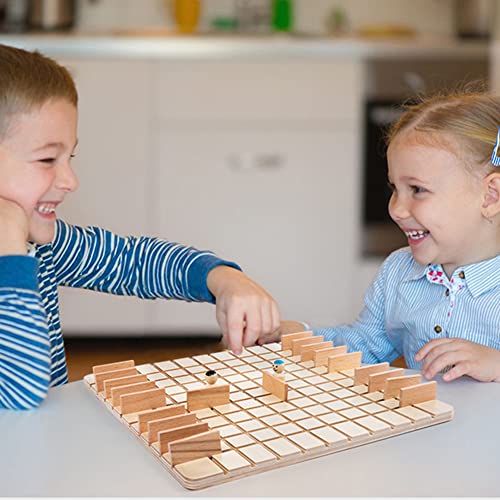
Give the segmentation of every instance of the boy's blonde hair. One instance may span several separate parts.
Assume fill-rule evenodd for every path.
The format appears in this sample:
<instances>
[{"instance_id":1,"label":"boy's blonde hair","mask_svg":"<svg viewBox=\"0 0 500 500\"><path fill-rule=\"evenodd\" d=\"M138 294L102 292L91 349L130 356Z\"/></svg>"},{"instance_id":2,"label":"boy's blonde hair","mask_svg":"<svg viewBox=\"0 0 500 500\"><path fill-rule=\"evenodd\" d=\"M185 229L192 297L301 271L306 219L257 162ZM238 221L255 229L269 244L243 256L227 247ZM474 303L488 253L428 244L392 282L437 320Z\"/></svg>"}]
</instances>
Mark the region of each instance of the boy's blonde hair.
<instances>
[{"instance_id":1,"label":"boy's blonde hair","mask_svg":"<svg viewBox=\"0 0 500 500\"><path fill-rule=\"evenodd\" d=\"M491 157L496 140L500 121L500 97L486 92L469 91L459 91L442 95L421 98L421 102L406 106L407 110L391 128L388 134L387 141L388 145L402 134L411 133L407 137L417 143L445 148L462 160L471 171L493 171L495 167L491 163Z\"/></svg>"},{"instance_id":2,"label":"boy's blonde hair","mask_svg":"<svg viewBox=\"0 0 500 500\"><path fill-rule=\"evenodd\" d=\"M39 108L48 101L55 98L61 98L67 100L76 107L78 100L76 86L68 70L53 60L37 52L32 52L0 44L0 140L3 139L14 117L18 114L27 113Z\"/></svg>"}]
</instances>

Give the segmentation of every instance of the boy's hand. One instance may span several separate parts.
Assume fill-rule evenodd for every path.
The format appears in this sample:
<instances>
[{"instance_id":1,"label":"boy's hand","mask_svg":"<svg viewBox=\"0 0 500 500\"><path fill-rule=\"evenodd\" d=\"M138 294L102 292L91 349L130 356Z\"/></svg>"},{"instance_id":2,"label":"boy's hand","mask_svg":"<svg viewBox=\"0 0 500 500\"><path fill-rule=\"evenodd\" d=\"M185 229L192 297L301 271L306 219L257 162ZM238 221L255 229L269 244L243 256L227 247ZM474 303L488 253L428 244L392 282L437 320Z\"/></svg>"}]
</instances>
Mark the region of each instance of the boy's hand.
<instances>
[{"instance_id":1,"label":"boy's hand","mask_svg":"<svg viewBox=\"0 0 500 500\"><path fill-rule=\"evenodd\" d=\"M463 375L467 375L479 381L487 382L494 381L500 382L500 351L467 340L454 338L443 338L430 341L416 353L415 360L419 362L423 360L422 373L428 379L432 378L443 369L450 367L442 377L446 381L451 381Z\"/></svg>"},{"instance_id":2,"label":"boy's hand","mask_svg":"<svg viewBox=\"0 0 500 500\"><path fill-rule=\"evenodd\" d=\"M0 255L26 254L26 243L28 239L29 231L29 220L23 208L16 203L0 196Z\"/></svg>"},{"instance_id":3,"label":"boy's hand","mask_svg":"<svg viewBox=\"0 0 500 500\"><path fill-rule=\"evenodd\" d=\"M304 324L300 322L289 320L282 320L279 328L270 334L264 335L259 338L257 344L262 345L268 343L280 341L282 335L290 333L294 333L306 331Z\"/></svg>"},{"instance_id":4,"label":"boy's hand","mask_svg":"<svg viewBox=\"0 0 500 500\"><path fill-rule=\"evenodd\" d=\"M280 324L280 316L277 304L271 296L262 288L240 271L226 266L217 266L210 271L207 278L207 286L216 299L216 318L222 330L224 338L230 349L236 354L240 354L243 346L250 346L255 345L257 340L263 336L268 335L278 329Z\"/></svg>"}]
</instances>

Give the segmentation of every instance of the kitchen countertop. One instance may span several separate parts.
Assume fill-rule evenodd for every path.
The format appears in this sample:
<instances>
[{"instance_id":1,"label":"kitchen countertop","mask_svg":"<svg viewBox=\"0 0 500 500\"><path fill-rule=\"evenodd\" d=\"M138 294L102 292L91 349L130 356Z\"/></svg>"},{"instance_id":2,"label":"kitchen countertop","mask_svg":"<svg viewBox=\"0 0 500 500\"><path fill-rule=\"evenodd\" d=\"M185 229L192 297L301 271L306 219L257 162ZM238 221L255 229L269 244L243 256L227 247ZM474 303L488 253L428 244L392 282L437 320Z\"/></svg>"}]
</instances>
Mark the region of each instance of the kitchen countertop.
<instances>
[{"instance_id":1,"label":"kitchen countertop","mask_svg":"<svg viewBox=\"0 0 500 500\"><path fill-rule=\"evenodd\" d=\"M276 58L305 59L354 59L425 58L439 59L443 57L461 59L488 56L489 44L481 41L461 41L456 39L422 35L414 37L386 39L357 37L341 38L292 35L258 36L228 35L214 35L180 36L169 34L159 37L156 32L145 29L115 34L98 34L73 32L69 34L0 34L0 42L32 50L36 49L54 56L77 57L142 59L201 60L213 59L220 60L267 60Z\"/></svg>"}]
</instances>

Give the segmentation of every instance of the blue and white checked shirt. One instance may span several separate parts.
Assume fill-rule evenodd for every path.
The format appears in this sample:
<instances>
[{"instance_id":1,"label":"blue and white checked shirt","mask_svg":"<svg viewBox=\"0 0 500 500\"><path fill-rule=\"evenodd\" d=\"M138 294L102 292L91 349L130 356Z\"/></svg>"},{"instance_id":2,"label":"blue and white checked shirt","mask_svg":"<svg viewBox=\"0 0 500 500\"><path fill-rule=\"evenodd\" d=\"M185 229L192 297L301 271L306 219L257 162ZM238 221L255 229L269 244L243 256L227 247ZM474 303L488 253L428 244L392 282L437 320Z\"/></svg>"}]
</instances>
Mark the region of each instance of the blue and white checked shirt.
<instances>
[{"instance_id":1,"label":"blue and white checked shirt","mask_svg":"<svg viewBox=\"0 0 500 500\"><path fill-rule=\"evenodd\" d=\"M236 264L222 260L211 253L154 238L121 237L97 227L80 228L57 220L55 239L50 245L34 246L34 256L0 256L0 408L29 409L38 406L45 397L49 387L67 382L67 371L62 333L59 317L57 287L61 285L84 288L122 295L135 295L143 299L172 298L193 301L215 302L206 284L207 273L216 265L226 265L240 269Z\"/></svg>"},{"instance_id":2,"label":"blue and white checked shirt","mask_svg":"<svg viewBox=\"0 0 500 500\"><path fill-rule=\"evenodd\" d=\"M324 335L324 340L332 340L335 345L347 345L349 351L363 351L363 363L391 362L399 356L404 355L408 368L420 369L422 365L414 360L415 353L432 339L446 337L464 339L500 350L500 255L485 261L459 267L449 280L439 265L420 265L413 258L409 247L394 252L385 260L374 281L367 291L365 297L365 306L357 320L350 325L315 329L314 335Z\"/></svg>"}]
</instances>

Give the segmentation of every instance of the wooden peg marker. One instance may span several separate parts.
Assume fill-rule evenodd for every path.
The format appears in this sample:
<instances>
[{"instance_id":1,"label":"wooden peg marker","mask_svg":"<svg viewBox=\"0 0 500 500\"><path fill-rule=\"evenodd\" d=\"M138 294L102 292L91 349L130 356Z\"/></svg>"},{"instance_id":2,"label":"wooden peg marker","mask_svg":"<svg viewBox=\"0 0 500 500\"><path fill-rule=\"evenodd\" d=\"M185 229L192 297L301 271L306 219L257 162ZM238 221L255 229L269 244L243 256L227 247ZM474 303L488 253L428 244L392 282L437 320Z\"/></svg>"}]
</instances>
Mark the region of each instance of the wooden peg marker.
<instances>
[{"instance_id":1,"label":"wooden peg marker","mask_svg":"<svg viewBox=\"0 0 500 500\"><path fill-rule=\"evenodd\" d=\"M328 373L332 373L332 372L351 369L361 366L362 352L358 351L359 352L354 352L345 354L341 354L330 356L328 358Z\"/></svg>"},{"instance_id":2,"label":"wooden peg marker","mask_svg":"<svg viewBox=\"0 0 500 500\"><path fill-rule=\"evenodd\" d=\"M310 337L302 339L292 340L292 355L294 356L299 355L301 350L302 346L323 342L323 337L321 336L312 336L314 337Z\"/></svg>"},{"instance_id":3,"label":"wooden peg marker","mask_svg":"<svg viewBox=\"0 0 500 500\"><path fill-rule=\"evenodd\" d=\"M116 387L111 390L111 403L114 407L120 405L121 400L120 399L122 395L146 391L146 390L157 389L156 383L149 381L144 382Z\"/></svg>"},{"instance_id":4,"label":"wooden peg marker","mask_svg":"<svg viewBox=\"0 0 500 500\"><path fill-rule=\"evenodd\" d=\"M144 410L148 410L166 406L166 395L164 389L159 388L128 394L122 395L120 399L120 413L123 414L135 413Z\"/></svg>"},{"instance_id":5,"label":"wooden peg marker","mask_svg":"<svg viewBox=\"0 0 500 500\"><path fill-rule=\"evenodd\" d=\"M121 369L130 368L135 366L134 360L128 360L124 361L99 365L93 366L93 373L94 375L106 372L119 370Z\"/></svg>"},{"instance_id":6,"label":"wooden peg marker","mask_svg":"<svg viewBox=\"0 0 500 500\"><path fill-rule=\"evenodd\" d=\"M437 381L431 381L429 382L420 384L412 386L404 387L400 389L400 407L412 405L429 401L436 399L437 385Z\"/></svg>"},{"instance_id":7,"label":"wooden peg marker","mask_svg":"<svg viewBox=\"0 0 500 500\"><path fill-rule=\"evenodd\" d=\"M355 369L354 376L354 385L368 384L368 379L369 375L376 373L383 372L389 370L389 364L390 363L386 362L381 363L363 366Z\"/></svg>"},{"instance_id":8,"label":"wooden peg marker","mask_svg":"<svg viewBox=\"0 0 500 500\"><path fill-rule=\"evenodd\" d=\"M341 345L342 346L328 348L319 350L314 352L314 356L313 358L315 366L316 367L324 366L328 366L328 357L330 356L347 353L347 346Z\"/></svg>"},{"instance_id":9,"label":"wooden peg marker","mask_svg":"<svg viewBox=\"0 0 500 500\"><path fill-rule=\"evenodd\" d=\"M292 343L291 345L292 340L300 339L314 336L312 331L303 331L305 332L300 332L282 335L281 338L282 350L290 350L292 347Z\"/></svg>"},{"instance_id":10,"label":"wooden peg marker","mask_svg":"<svg viewBox=\"0 0 500 500\"><path fill-rule=\"evenodd\" d=\"M262 383L262 388L279 398L282 401L286 401L288 396L288 384L282 379L277 376L273 373L267 372L263 372Z\"/></svg>"},{"instance_id":11,"label":"wooden peg marker","mask_svg":"<svg viewBox=\"0 0 500 500\"><path fill-rule=\"evenodd\" d=\"M170 454L171 462L172 466L185 462L188 462L200 458L212 456L221 452L221 440L219 431L213 430L182 439L171 442L168 447Z\"/></svg>"},{"instance_id":12,"label":"wooden peg marker","mask_svg":"<svg viewBox=\"0 0 500 500\"><path fill-rule=\"evenodd\" d=\"M153 420L148 423L148 441L150 444L157 441L159 432L173 429L190 425L197 423L196 415L193 413L187 413L179 415L156 420Z\"/></svg>"},{"instance_id":13,"label":"wooden peg marker","mask_svg":"<svg viewBox=\"0 0 500 500\"><path fill-rule=\"evenodd\" d=\"M136 375L138 374L136 367L130 367L128 368L115 370L104 372L102 372L95 374L96 389L99 392L103 391L104 387L104 382L107 380Z\"/></svg>"},{"instance_id":14,"label":"wooden peg marker","mask_svg":"<svg viewBox=\"0 0 500 500\"><path fill-rule=\"evenodd\" d=\"M174 441L186 438L191 436L209 431L208 423L203 422L196 423L168 430L159 432L158 435L158 444L160 455L165 454L168 450L168 444Z\"/></svg>"},{"instance_id":15,"label":"wooden peg marker","mask_svg":"<svg viewBox=\"0 0 500 500\"><path fill-rule=\"evenodd\" d=\"M188 411L193 411L205 408L209 408L225 404L229 404L229 385L221 383L220 384L216 384L205 387L204 388L187 391L187 407Z\"/></svg>"},{"instance_id":16,"label":"wooden peg marker","mask_svg":"<svg viewBox=\"0 0 500 500\"><path fill-rule=\"evenodd\" d=\"M401 388L415 385L420 384L421 380L420 375L411 375L399 377L391 377L386 379L384 391L384 399L399 398Z\"/></svg>"},{"instance_id":17,"label":"wooden peg marker","mask_svg":"<svg viewBox=\"0 0 500 500\"><path fill-rule=\"evenodd\" d=\"M114 379L109 379L104 381L104 394L106 399L111 398L111 390L114 388L137 383L142 382L147 382L148 380L147 376L142 374L138 374L140 375L135 375L126 377L122 377Z\"/></svg>"},{"instance_id":18,"label":"wooden peg marker","mask_svg":"<svg viewBox=\"0 0 500 500\"><path fill-rule=\"evenodd\" d=\"M321 342L313 344L303 345L300 351L301 359L302 362L309 361L314 359L314 355L316 351L329 348L333 348L333 341L327 341L325 342Z\"/></svg>"},{"instance_id":19,"label":"wooden peg marker","mask_svg":"<svg viewBox=\"0 0 500 500\"><path fill-rule=\"evenodd\" d=\"M151 421L170 417L184 414L186 413L186 409L184 405L173 405L153 410L149 410L142 412L138 414L138 421L139 433L142 434L148 430L148 423Z\"/></svg>"},{"instance_id":20,"label":"wooden peg marker","mask_svg":"<svg viewBox=\"0 0 500 500\"><path fill-rule=\"evenodd\" d=\"M390 370L372 374L368 375L368 393L384 390L386 380L389 378L399 377L404 375L404 369L398 368L399 369Z\"/></svg>"}]
</instances>

